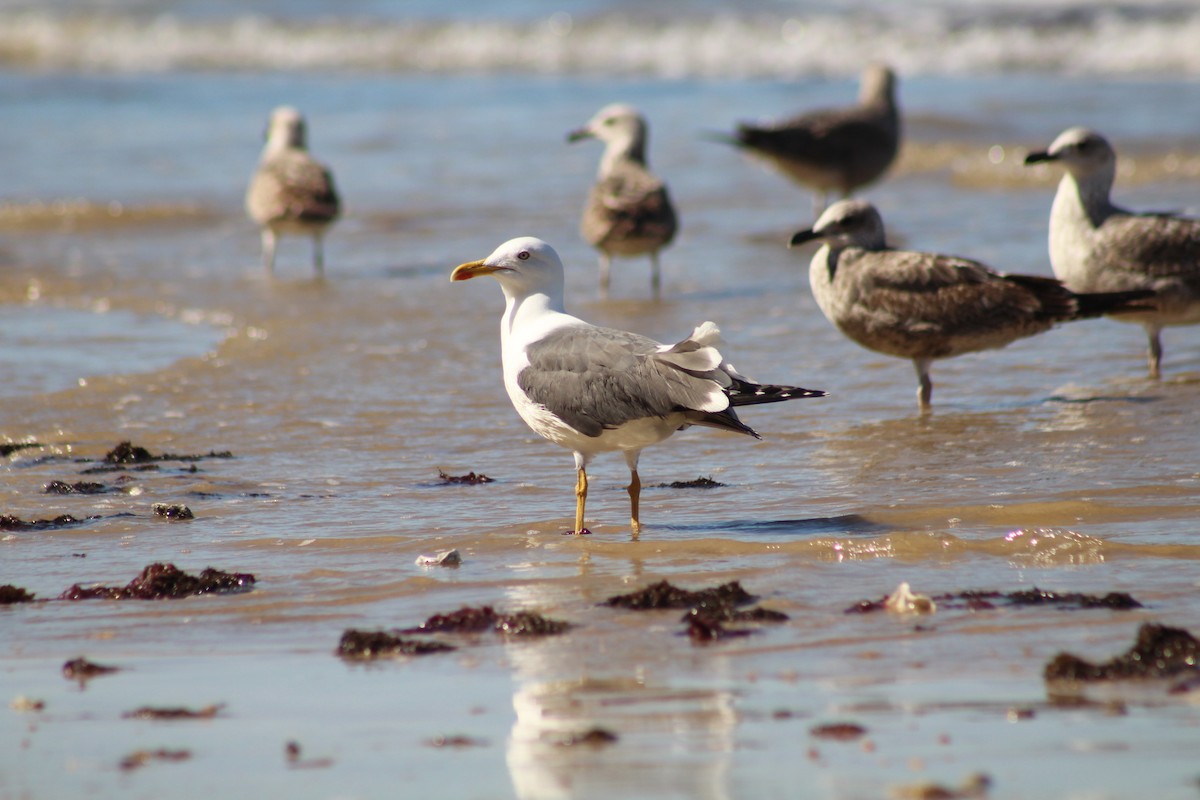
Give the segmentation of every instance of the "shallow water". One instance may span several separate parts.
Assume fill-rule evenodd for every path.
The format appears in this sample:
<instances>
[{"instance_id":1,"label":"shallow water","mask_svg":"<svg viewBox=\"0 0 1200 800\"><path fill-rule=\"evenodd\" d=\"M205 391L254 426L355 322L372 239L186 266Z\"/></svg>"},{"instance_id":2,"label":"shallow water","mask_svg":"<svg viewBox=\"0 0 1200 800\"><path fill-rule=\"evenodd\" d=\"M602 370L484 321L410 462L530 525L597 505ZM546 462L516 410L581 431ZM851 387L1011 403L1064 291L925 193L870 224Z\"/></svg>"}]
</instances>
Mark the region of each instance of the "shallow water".
<instances>
[{"instance_id":1,"label":"shallow water","mask_svg":"<svg viewBox=\"0 0 1200 800\"><path fill-rule=\"evenodd\" d=\"M202 796L235 785L250 795L368 798L406 793L434 797L879 797L925 780L955 786L977 771L992 776L991 798L1194 797L1200 712L1159 685L1117 694L1126 705L1065 703L1042 682L1042 666L1062 649L1101 661L1126 650L1146 619L1197 630L1200 350L1194 328L1167 331L1164 381L1146 381L1141 329L1104 320L1075 323L1005 349L935 364L934 414L917 415L912 367L856 348L822 319L807 289L807 251L787 251L787 234L808 223L809 196L700 136L706 130L853 96L852 74L720 78L634 69L441 71L251 68L234 62L218 69L10 68L0 74L7 175L0 215L3 340L0 440L40 442L4 459L0 513L38 520L69 513L84 522L57 530L0 532L0 579L52 599L74 583L123 584L154 560L256 574L253 593L162 602L50 602L0 608L0 697L43 698L41 714L0 713L0 797ZM1070 77L1058 71L957 75L946 65L904 74L908 141L895 174L870 192L897 243L973 256L1005 270L1047 274L1045 230L1055 175L1018 166L1023 154L1079 122L1106 131L1124 156L1116 197L1130 206L1200 210L1195 81L1160 70L1134 76ZM631 540L622 460L602 457L593 467L587 538L561 537L573 511L571 458L522 426L499 383L499 288L485 280L452 286L448 270L526 232L552 241L568 263L568 308L589 320L673 341L710 317L720 324L733 360L747 375L828 390L830 397L745 411L763 440L692 429L643 454L643 536ZM616 98L644 107L651 119L650 161L670 182L684 229L664 258L665 300L650 303L645 262L618 262L611 302L596 299L594 257L576 234L576 215L599 148L563 144L564 133ZM239 207L267 110L284 101L308 111L314 153L333 165L349 209L327 240L328 279L312 278L307 242L284 240L275 281L260 274L257 237ZM467 603L537 611L578 626L565 636L533 641L467 636L455 653L368 665L345 664L332 654L345 628L404 628ZM663 578L692 589L735 579L791 620L740 639L693 646L672 611L637 615L596 604ZM929 619L842 613L904 582L925 593L1022 588L1132 593L1146 608L1127 612L1046 608L942 609ZM158 471L82 474L122 439L163 454L232 451L234 458L162 463ZM139 705L200 706L226 704L213 721L155 722L120 718ZM61 663L82 654L125 670L80 687L60 677ZM190 760L120 770L123 756L157 747L189 749ZM809 728L836 720L863 724L868 734L854 743L814 739ZM120 490L97 495L44 494L49 481L98 481ZM562 737L600 725L620 738L608 746L561 746ZM465 560L456 570L417 567L416 557L455 547ZM170 523L153 515L152 503L186 503L196 519ZM489 485L442 485L437 471L490 475ZM724 484L707 490L658 486L702 475ZM283 745L292 739L312 762L288 766Z\"/></svg>"}]
</instances>

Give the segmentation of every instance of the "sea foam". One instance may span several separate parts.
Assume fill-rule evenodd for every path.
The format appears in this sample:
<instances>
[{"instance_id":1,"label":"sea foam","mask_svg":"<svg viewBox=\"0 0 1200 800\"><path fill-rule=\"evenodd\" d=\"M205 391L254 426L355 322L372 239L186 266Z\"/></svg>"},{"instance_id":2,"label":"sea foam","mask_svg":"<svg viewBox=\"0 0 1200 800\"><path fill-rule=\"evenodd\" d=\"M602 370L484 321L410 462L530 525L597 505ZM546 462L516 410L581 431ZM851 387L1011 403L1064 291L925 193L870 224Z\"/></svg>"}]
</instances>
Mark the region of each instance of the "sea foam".
<instances>
[{"instance_id":1,"label":"sea foam","mask_svg":"<svg viewBox=\"0 0 1200 800\"><path fill-rule=\"evenodd\" d=\"M882 6L787 15L773 12L660 14L625 12L573 16L562 11L528 21L505 18L283 18L244 14L226 17L46 10L0 11L0 62L10 68L126 72L201 70L339 70L378 73L433 72L451 74L512 71L542 74L581 74L711 78L782 78L806 75L855 75L867 61L885 60L906 74L1029 72L1098 75L1200 75L1200 7L1141 5L1104 8L1085 6L1018 6L971 3L964 6L925 4L903 10Z\"/></svg>"}]
</instances>

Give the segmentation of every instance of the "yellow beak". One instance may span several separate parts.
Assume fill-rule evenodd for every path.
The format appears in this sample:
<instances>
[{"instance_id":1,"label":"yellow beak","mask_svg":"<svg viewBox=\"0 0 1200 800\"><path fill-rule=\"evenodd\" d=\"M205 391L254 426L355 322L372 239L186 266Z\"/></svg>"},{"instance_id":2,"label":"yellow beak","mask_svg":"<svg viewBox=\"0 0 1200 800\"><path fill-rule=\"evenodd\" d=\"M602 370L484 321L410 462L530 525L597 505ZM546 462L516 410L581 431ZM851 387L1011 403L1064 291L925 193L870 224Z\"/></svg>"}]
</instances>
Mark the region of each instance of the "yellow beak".
<instances>
[{"instance_id":1,"label":"yellow beak","mask_svg":"<svg viewBox=\"0 0 1200 800\"><path fill-rule=\"evenodd\" d=\"M483 260L479 260L462 264L455 268L451 275L451 281L464 281L482 275L487 275L496 272L498 268L486 265Z\"/></svg>"}]
</instances>

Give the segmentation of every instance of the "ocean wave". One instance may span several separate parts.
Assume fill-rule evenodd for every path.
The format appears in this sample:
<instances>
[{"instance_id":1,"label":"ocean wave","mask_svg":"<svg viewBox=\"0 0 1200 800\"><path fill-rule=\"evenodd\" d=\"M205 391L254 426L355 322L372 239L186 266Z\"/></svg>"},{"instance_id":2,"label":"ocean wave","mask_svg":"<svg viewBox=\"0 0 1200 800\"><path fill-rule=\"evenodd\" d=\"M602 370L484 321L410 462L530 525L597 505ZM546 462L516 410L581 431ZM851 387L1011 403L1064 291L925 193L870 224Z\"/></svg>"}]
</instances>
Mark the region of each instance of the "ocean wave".
<instances>
[{"instance_id":1,"label":"ocean wave","mask_svg":"<svg viewBox=\"0 0 1200 800\"><path fill-rule=\"evenodd\" d=\"M1184 5L982 7L974 2L963 7L919 5L914 9L860 8L846 12L659 15L608 12L586 16L557 13L531 21L506 19L283 19L252 14L226 18L42 10L0 11L0 63L10 68L128 72L195 70L342 70L381 73L459 73L513 71L546 74L586 74L716 78L787 77L818 74L853 75L869 60L886 60L906 74L1029 72L1098 75L1200 75L1200 8Z\"/></svg>"}]
</instances>

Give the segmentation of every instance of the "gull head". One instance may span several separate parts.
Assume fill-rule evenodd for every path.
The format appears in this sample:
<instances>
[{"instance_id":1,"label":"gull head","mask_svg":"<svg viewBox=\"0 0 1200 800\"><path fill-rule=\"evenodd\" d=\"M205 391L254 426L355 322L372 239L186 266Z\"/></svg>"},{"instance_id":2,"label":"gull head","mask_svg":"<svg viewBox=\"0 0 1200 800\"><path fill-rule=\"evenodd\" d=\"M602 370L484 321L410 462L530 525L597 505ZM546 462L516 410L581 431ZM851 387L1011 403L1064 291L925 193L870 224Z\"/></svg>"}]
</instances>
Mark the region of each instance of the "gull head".
<instances>
[{"instance_id":1,"label":"gull head","mask_svg":"<svg viewBox=\"0 0 1200 800\"><path fill-rule=\"evenodd\" d=\"M896 82L896 76L892 69L883 64L876 63L867 66L863 71L860 78L859 101L861 105L885 104L894 105Z\"/></svg>"},{"instance_id":2,"label":"gull head","mask_svg":"<svg viewBox=\"0 0 1200 800\"><path fill-rule=\"evenodd\" d=\"M269 120L267 132L268 147L272 149L297 148L302 149L306 148L306 125L303 117L298 110L290 106L281 106L274 109Z\"/></svg>"},{"instance_id":3,"label":"gull head","mask_svg":"<svg viewBox=\"0 0 1200 800\"><path fill-rule=\"evenodd\" d=\"M544 241L534 237L518 237L499 245L486 259L464 263L455 268L451 275L451 281L462 281L483 275L490 275L497 279L508 296L523 297L538 293L554 297L562 297L564 278L564 272L561 260L554 248Z\"/></svg>"},{"instance_id":4,"label":"gull head","mask_svg":"<svg viewBox=\"0 0 1200 800\"><path fill-rule=\"evenodd\" d=\"M567 142L575 142L585 139L593 138L604 142L609 149L628 154L637 160L644 162L644 151L647 132L647 126L644 118L637 109L629 105L619 103L606 106L596 113L584 126L568 133Z\"/></svg>"},{"instance_id":5,"label":"gull head","mask_svg":"<svg viewBox=\"0 0 1200 800\"><path fill-rule=\"evenodd\" d=\"M1030 153L1025 160L1025 164L1030 165L1043 162L1059 162L1073 175L1080 177L1098 173L1111 173L1115 171L1116 153L1107 139L1097 132L1081 127L1075 127L1066 130L1057 137L1047 150Z\"/></svg>"},{"instance_id":6,"label":"gull head","mask_svg":"<svg viewBox=\"0 0 1200 800\"><path fill-rule=\"evenodd\" d=\"M855 246L870 250L876 250L885 248L885 232L881 216L873 205L866 201L850 199L836 202L824 211L811 228L794 233L790 241L790 247L810 241L819 241L832 246Z\"/></svg>"}]
</instances>

